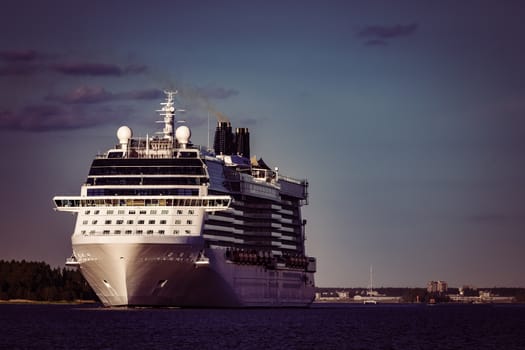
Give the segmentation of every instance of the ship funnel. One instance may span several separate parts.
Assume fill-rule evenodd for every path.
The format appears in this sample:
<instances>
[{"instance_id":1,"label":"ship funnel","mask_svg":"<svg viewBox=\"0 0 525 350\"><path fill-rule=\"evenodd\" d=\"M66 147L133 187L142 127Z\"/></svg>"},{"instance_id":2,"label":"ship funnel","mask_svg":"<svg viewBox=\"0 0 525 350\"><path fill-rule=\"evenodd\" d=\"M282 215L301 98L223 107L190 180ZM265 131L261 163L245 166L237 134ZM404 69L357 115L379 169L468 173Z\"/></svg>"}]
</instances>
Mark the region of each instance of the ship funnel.
<instances>
[{"instance_id":1,"label":"ship funnel","mask_svg":"<svg viewBox=\"0 0 525 350\"><path fill-rule=\"evenodd\" d=\"M227 155L238 155L246 158L250 158L250 136L248 128L237 128L233 134L231 122L219 121L215 132L214 147L215 154L220 155L220 154Z\"/></svg>"},{"instance_id":2,"label":"ship funnel","mask_svg":"<svg viewBox=\"0 0 525 350\"><path fill-rule=\"evenodd\" d=\"M232 131L232 127L230 122L223 121L219 121L215 132L214 147L215 154L219 155L220 154L226 155L230 155L234 153L234 135Z\"/></svg>"},{"instance_id":3,"label":"ship funnel","mask_svg":"<svg viewBox=\"0 0 525 350\"><path fill-rule=\"evenodd\" d=\"M250 158L250 136L248 128L237 128L236 130L235 137L235 141L236 153L241 156L246 158Z\"/></svg>"}]
</instances>

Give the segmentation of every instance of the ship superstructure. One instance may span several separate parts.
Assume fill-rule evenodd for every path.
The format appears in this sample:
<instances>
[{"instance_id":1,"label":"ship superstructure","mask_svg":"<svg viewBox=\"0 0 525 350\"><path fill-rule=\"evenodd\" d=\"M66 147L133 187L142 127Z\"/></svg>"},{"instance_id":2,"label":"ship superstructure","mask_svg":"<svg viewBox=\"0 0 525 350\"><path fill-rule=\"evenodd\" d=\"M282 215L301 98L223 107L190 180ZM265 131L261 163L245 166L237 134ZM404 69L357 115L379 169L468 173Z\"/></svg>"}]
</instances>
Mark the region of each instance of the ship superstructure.
<instances>
[{"instance_id":1,"label":"ship superstructure","mask_svg":"<svg viewBox=\"0 0 525 350\"><path fill-rule=\"evenodd\" d=\"M76 213L77 219L72 238L73 254L68 264L77 266L105 306L186 306L190 307L307 306L313 301L316 259L305 255L305 222L301 215L301 206L308 202L308 181L281 176L277 168L271 170L262 159L250 158L248 129L240 128L233 132L229 122L219 121L215 135L214 152L191 144L191 131L185 124L174 128L177 110L174 104L175 92L166 92L167 97L160 110L164 125L161 136L134 138L129 126L120 127L117 132L118 145L95 158L79 196L58 196L53 199L57 210Z\"/></svg>"}]
</instances>

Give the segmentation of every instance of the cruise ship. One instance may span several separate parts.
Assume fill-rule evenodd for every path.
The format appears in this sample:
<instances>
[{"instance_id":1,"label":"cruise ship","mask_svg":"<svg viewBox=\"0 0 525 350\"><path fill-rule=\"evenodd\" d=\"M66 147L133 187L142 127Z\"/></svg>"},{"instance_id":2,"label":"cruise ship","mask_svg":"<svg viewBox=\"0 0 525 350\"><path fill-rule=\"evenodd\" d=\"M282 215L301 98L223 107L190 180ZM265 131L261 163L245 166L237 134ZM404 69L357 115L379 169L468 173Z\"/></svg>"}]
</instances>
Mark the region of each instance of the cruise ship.
<instances>
[{"instance_id":1,"label":"cruise ship","mask_svg":"<svg viewBox=\"0 0 525 350\"><path fill-rule=\"evenodd\" d=\"M250 157L249 130L245 128L232 129L230 121L218 121L213 148L192 145L190 128L176 119L176 114L182 111L175 106L176 92L168 91L159 111L165 127L157 136L134 137L130 127L122 126L117 131L118 144L93 160L86 181L81 185L80 196L54 196L56 210L76 214L76 222L71 239L73 252L66 265L77 266L104 306L243 307L308 307L315 297L314 275L316 270L316 258L305 255L305 221L300 208L308 203L308 182L282 175L277 168L271 168L261 159Z\"/></svg>"}]
</instances>

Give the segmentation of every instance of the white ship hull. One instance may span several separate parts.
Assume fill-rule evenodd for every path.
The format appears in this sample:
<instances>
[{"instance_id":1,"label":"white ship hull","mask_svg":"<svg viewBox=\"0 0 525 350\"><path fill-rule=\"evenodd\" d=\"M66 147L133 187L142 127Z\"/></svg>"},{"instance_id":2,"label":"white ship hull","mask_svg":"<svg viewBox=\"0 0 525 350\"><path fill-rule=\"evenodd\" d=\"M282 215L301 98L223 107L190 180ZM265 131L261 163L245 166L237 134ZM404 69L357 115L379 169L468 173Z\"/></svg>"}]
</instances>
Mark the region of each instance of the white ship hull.
<instances>
[{"instance_id":1,"label":"white ship hull","mask_svg":"<svg viewBox=\"0 0 525 350\"><path fill-rule=\"evenodd\" d=\"M171 243L160 240L156 243L144 243L139 239L118 240L113 237L99 237L91 242L85 238L73 241L73 248L78 259L81 272L105 306L134 306L217 307L306 307L312 302L315 294L313 282L313 274L302 269L282 268L269 269L264 266L234 263L226 259L224 249L203 249L203 241L201 237L169 239ZM209 260L197 262L202 250Z\"/></svg>"},{"instance_id":2,"label":"white ship hull","mask_svg":"<svg viewBox=\"0 0 525 350\"><path fill-rule=\"evenodd\" d=\"M57 196L53 199L57 210L77 214L77 220L72 236L73 256L66 264L78 267L105 306L242 307L306 307L313 301L315 292L313 276L316 269L316 259L305 254L305 220L301 217L301 208L308 200L308 182L287 177L272 169L261 159L250 158L248 128L237 128L234 135L230 122L218 122L214 144L215 152L191 144L189 127L182 125L174 129L175 117L174 92L166 92L167 97L160 110L164 124L163 137L133 138L133 131L125 125L117 130L118 145L93 159L86 181L82 184L79 196Z\"/></svg>"}]
</instances>

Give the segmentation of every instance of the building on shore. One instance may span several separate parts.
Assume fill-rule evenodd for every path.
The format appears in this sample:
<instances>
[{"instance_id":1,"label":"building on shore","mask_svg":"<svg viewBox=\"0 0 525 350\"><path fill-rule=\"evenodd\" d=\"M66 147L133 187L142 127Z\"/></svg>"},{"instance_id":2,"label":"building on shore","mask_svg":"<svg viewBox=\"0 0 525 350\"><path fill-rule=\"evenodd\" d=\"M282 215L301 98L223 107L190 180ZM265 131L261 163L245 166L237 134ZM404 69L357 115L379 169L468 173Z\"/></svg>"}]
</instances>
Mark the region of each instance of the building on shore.
<instances>
[{"instance_id":1,"label":"building on shore","mask_svg":"<svg viewBox=\"0 0 525 350\"><path fill-rule=\"evenodd\" d=\"M486 304L495 303L511 303L515 302L515 297L504 296L500 296L493 293L489 291L484 291L480 290L477 296L468 295L464 295L461 290L459 294L452 294L448 295L448 296L452 302L463 303Z\"/></svg>"},{"instance_id":2,"label":"building on shore","mask_svg":"<svg viewBox=\"0 0 525 350\"><path fill-rule=\"evenodd\" d=\"M429 281L427 285L427 291L430 293L446 293L448 289L448 285L446 281L438 280L440 281Z\"/></svg>"}]
</instances>

